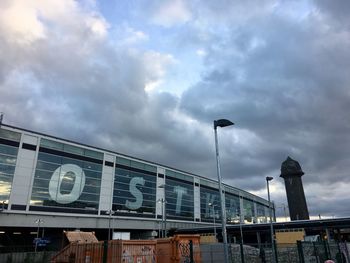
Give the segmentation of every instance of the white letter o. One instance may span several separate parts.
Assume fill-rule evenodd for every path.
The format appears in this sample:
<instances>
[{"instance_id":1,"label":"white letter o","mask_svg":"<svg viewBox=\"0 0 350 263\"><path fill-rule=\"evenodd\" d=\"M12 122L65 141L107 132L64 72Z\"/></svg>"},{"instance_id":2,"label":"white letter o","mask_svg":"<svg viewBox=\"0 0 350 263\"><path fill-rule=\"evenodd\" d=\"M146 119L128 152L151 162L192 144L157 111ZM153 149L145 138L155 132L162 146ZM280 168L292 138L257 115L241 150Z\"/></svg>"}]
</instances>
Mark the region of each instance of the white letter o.
<instances>
[{"instance_id":1,"label":"white letter o","mask_svg":"<svg viewBox=\"0 0 350 263\"><path fill-rule=\"evenodd\" d=\"M49 185L49 193L52 199L58 203L63 204L68 204L73 202L77 200L80 196L82 192L85 185L85 176L84 172L80 166L73 164L64 164L56 169L53 174L50 180ZM75 175L75 179L73 187L69 194L61 194L60 190L63 178L68 173L72 173Z\"/></svg>"}]
</instances>

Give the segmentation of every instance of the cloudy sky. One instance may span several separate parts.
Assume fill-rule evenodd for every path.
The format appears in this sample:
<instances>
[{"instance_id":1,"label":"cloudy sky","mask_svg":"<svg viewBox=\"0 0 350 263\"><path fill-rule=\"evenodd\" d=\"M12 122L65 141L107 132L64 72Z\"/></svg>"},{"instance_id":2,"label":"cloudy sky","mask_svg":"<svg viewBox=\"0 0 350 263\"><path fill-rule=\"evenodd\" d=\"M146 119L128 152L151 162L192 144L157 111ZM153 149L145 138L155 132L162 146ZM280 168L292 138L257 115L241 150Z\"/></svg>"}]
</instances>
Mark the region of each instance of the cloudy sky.
<instances>
[{"instance_id":1,"label":"cloudy sky","mask_svg":"<svg viewBox=\"0 0 350 263\"><path fill-rule=\"evenodd\" d=\"M311 215L332 216L350 216L350 175L350 116L350 4L348 0L297 1L293 0L98 0L1 0L0 5L0 111L5 112L4 123L112 150L212 178L216 178L213 120L225 118L235 122L235 126L218 130L222 173L225 183L241 188L266 198L265 176L273 176L271 196L276 203L278 213L282 215L286 197L283 180L279 177L281 163L289 156L299 161L305 173L303 179L306 197Z\"/></svg>"}]
</instances>

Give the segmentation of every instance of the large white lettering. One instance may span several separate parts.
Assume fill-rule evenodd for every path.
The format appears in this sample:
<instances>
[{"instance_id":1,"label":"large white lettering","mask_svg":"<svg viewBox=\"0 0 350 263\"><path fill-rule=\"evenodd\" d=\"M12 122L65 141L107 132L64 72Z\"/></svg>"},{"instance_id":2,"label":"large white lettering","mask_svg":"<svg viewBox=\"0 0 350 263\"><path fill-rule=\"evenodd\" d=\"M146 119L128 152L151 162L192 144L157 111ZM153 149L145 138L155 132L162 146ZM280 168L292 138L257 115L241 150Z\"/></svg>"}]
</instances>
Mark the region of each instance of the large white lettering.
<instances>
[{"instance_id":1,"label":"large white lettering","mask_svg":"<svg viewBox=\"0 0 350 263\"><path fill-rule=\"evenodd\" d=\"M176 214L180 214L181 212L182 198L184 194L187 194L187 189L183 187L179 186L175 186L174 188L174 192L177 194L176 209Z\"/></svg>"},{"instance_id":2,"label":"large white lettering","mask_svg":"<svg viewBox=\"0 0 350 263\"><path fill-rule=\"evenodd\" d=\"M77 200L80 196L82 192L85 185L85 175L81 167L74 164L64 164L56 169L53 174L50 180L49 185L49 193L51 198L58 203L63 204L68 204L73 202ZM69 194L61 194L61 184L64 179L74 180L74 184L72 189Z\"/></svg>"},{"instance_id":3,"label":"large white lettering","mask_svg":"<svg viewBox=\"0 0 350 263\"><path fill-rule=\"evenodd\" d=\"M127 200L125 204L126 207L132 210L135 210L141 207L143 202L143 195L141 191L137 188L137 185L140 185L144 186L145 182L144 178L140 177L135 177L131 179L129 186L129 190L131 194L135 197L135 201L131 201Z\"/></svg>"}]
</instances>

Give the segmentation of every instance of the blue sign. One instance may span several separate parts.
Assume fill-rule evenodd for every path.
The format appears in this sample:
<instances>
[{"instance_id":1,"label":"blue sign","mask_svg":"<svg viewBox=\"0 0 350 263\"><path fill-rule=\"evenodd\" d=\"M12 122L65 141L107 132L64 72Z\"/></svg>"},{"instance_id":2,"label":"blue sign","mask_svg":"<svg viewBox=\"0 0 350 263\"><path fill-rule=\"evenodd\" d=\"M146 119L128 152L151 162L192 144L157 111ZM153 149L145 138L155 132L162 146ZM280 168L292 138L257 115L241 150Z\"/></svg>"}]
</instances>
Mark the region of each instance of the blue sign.
<instances>
[{"instance_id":1,"label":"blue sign","mask_svg":"<svg viewBox=\"0 0 350 263\"><path fill-rule=\"evenodd\" d=\"M49 244L52 243L50 242L52 241L47 238L34 238L33 242L34 246L36 243L37 247L45 247Z\"/></svg>"}]
</instances>

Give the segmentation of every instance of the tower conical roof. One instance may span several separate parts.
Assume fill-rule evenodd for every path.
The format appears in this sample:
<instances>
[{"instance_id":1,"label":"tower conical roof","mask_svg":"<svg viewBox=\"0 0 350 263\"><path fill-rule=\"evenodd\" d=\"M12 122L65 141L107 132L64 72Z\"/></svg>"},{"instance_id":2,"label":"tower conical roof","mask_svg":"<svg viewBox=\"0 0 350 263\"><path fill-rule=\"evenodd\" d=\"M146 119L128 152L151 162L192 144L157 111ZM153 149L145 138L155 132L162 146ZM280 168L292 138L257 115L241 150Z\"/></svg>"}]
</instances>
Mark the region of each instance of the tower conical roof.
<instances>
[{"instance_id":1,"label":"tower conical roof","mask_svg":"<svg viewBox=\"0 0 350 263\"><path fill-rule=\"evenodd\" d=\"M290 176L301 176L304 174L298 161L294 160L290 157L288 156L286 160L282 163L281 168L281 177Z\"/></svg>"}]
</instances>

